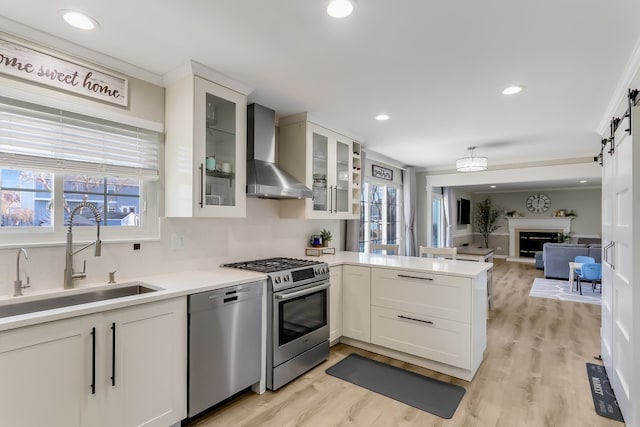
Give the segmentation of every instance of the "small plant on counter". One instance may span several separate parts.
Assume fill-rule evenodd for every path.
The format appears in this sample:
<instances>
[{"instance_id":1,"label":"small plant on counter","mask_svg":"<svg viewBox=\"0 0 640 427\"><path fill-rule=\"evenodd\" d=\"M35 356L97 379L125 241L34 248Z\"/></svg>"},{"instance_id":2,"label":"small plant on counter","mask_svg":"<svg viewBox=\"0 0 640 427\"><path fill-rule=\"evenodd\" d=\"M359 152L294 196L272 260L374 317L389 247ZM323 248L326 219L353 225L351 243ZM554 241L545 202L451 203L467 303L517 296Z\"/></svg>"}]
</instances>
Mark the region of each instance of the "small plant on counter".
<instances>
[{"instance_id":1,"label":"small plant on counter","mask_svg":"<svg viewBox=\"0 0 640 427\"><path fill-rule=\"evenodd\" d=\"M323 246L328 246L328 244L332 239L332 235L331 231L328 230L323 228L320 233L320 234L322 237L322 242Z\"/></svg>"}]
</instances>

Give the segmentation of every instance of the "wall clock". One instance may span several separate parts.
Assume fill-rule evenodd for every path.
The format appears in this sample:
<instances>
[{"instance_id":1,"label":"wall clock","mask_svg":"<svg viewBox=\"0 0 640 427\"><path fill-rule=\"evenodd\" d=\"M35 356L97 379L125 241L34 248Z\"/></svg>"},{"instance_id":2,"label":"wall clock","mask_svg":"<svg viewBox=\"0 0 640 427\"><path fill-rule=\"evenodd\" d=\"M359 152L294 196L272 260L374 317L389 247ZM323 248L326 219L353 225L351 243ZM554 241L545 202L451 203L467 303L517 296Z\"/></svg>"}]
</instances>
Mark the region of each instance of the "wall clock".
<instances>
[{"instance_id":1,"label":"wall clock","mask_svg":"<svg viewBox=\"0 0 640 427\"><path fill-rule=\"evenodd\" d=\"M536 213L541 213L547 211L550 206L550 200L548 196L544 194L540 193L534 193L528 197L527 202L526 200L526 205L529 211Z\"/></svg>"}]
</instances>

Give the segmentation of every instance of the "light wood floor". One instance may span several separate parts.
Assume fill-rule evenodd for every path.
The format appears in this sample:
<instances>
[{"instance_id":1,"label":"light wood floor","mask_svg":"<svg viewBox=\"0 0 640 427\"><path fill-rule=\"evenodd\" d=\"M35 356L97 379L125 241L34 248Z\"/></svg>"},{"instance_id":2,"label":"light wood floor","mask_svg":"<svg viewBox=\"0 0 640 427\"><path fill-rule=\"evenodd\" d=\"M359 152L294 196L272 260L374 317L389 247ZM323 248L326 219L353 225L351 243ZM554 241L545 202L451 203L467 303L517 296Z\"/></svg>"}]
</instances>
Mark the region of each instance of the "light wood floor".
<instances>
[{"instance_id":1,"label":"light wood floor","mask_svg":"<svg viewBox=\"0 0 640 427\"><path fill-rule=\"evenodd\" d=\"M190 424L198 427L227 426L496 426L513 427L518 426L611 426L622 427L621 423L601 417L595 413L586 374L585 362L599 363L593 358L600 353L599 329L601 306L528 297L534 277L542 277L542 273L531 265L496 260L494 274L494 306L488 324L488 342L484 361L472 382L466 382L419 367L340 344L333 347L329 360L276 392L268 391L262 395L246 393L209 415ZM467 391L453 418L445 420L325 374L324 370L353 352L463 386Z\"/></svg>"}]
</instances>

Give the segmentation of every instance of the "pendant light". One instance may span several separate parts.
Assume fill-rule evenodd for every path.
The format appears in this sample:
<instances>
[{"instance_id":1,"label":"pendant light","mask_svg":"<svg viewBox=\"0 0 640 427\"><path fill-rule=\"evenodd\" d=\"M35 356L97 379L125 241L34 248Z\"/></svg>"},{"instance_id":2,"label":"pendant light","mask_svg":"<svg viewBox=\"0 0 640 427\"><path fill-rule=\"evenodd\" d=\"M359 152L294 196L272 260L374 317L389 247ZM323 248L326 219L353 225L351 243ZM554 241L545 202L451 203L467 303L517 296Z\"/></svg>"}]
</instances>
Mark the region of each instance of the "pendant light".
<instances>
[{"instance_id":1,"label":"pendant light","mask_svg":"<svg viewBox=\"0 0 640 427\"><path fill-rule=\"evenodd\" d=\"M467 148L470 152L470 154L468 157L460 158L456 160L456 167L457 171L462 172L469 172L486 170L488 166L488 157L482 157L474 156L473 151L478 147L472 146Z\"/></svg>"}]
</instances>

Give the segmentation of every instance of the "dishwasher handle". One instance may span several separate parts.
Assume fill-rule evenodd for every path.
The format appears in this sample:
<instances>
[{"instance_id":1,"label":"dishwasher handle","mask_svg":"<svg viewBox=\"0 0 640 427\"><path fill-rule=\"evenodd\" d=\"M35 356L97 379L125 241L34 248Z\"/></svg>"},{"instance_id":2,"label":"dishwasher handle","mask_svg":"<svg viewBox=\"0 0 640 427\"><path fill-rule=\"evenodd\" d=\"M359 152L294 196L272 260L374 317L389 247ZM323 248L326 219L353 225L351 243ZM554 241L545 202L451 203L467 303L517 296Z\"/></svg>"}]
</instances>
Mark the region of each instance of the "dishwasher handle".
<instances>
[{"instance_id":1,"label":"dishwasher handle","mask_svg":"<svg viewBox=\"0 0 640 427\"><path fill-rule=\"evenodd\" d=\"M263 294L263 286L262 282L256 282L246 285L241 285L194 294L190 295L188 299L188 312L192 313L200 311L207 310L217 307L238 303L256 298L261 298Z\"/></svg>"}]
</instances>

